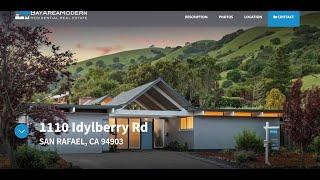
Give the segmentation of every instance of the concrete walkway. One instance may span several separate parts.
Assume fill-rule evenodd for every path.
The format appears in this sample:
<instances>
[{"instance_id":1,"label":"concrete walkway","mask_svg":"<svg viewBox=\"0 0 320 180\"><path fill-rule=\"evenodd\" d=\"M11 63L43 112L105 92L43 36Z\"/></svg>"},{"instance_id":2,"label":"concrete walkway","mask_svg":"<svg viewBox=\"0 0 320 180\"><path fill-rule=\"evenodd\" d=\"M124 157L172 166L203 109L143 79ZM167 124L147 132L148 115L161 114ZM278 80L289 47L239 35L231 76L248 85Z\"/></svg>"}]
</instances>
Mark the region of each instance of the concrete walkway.
<instances>
[{"instance_id":1,"label":"concrete walkway","mask_svg":"<svg viewBox=\"0 0 320 180\"><path fill-rule=\"evenodd\" d=\"M63 158L69 162L72 162L74 166L78 166L84 169L211 169L228 168L215 161L208 160L193 156L188 153L184 152L177 152L157 150L151 151L125 151L113 153L91 154L72 154L62 155Z\"/></svg>"}]
</instances>

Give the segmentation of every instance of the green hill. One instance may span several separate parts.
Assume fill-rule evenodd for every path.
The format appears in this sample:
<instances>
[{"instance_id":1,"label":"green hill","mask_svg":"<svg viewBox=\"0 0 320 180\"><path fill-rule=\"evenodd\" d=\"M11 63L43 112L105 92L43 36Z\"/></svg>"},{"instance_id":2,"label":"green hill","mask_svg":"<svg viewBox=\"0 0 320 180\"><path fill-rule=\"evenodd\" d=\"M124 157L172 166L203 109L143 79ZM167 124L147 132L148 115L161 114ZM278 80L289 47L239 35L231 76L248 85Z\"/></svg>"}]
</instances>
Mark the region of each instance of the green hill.
<instances>
[{"instance_id":1,"label":"green hill","mask_svg":"<svg viewBox=\"0 0 320 180\"><path fill-rule=\"evenodd\" d=\"M253 55L255 54L258 49L259 51L260 46L267 46L271 45L271 44L270 40L274 38L279 38L281 42L280 46L287 44L291 39L293 37L292 33L293 33L292 29L283 28L279 29L274 29L263 27L255 27L250 29L249 29L232 41L221 48L221 49L209 52L209 55L213 57L219 58L217 59L223 60L233 58L239 56L246 56Z\"/></svg>"},{"instance_id":2,"label":"green hill","mask_svg":"<svg viewBox=\"0 0 320 180\"><path fill-rule=\"evenodd\" d=\"M163 60L180 59L185 60L189 57L203 55L208 55L218 60L219 63L225 63L236 59L237 58L241 60L236 65L222 70L220 84L227 80L226 75L227 72L233 69L240 69L244 72L249 71L250 67L243 68L247 61L259 62L268 62L274 51L267 53L264 52L263 47L270 47L274 50L281 46L291 45L290 56L293 70L299 73L301 71L305 77L306 82L304 87L310 87L317 80L310 74L317 74L316 70L308 71L309 67L302 67L301 64L306 64L312 67L316 67L315 63L320 55L320 45L316 44L305 44L298 41L293 44L293 39L297 38L297 37L293 28L278 28L255 27L244 30L239 30L233 33L226 35L219 41L209 40L202 40L185 44L185 46L179 46L171 48L158 48L154 47L121 52L94 58L84 61L82 61L71 67L70 70L73 74L77 73L81 75L87 73L88 69L96 67L99 60L103 65L112 69L125 68L132 63L153 62ZM314 13L312 14L308 14L301 17L301 24L304 25L320 26L320 13ZM279 43L273 43L275 39L279 40ZM246 63L253 67L253 63ZM115 63L115 58L119 60ZM305 69L299 69L300 67Z\"/></svg>"},{"instance_id":3,"label":"green hill","mask_svg":"<svg viewBox=\"0 0 320 180\"><path fill-rule=\"evenodd\" d=\"M320 26L320 13L314 13L310 14L307 14L301 17L301 24L304 25L309 25Z\"/></svg>"},{"instance_id":4,"label":"green hill","mask_svg":"<svg viewBox=\"0 0 320 180\"><path fill-rule=\"evenodd\" d=\"M126 65L130 64L131 59L134 59L136 63L137 62L144 57L147 59L152 58L154 58L159 55L160 52L164 54L164 55L172 50L173 49L167 48L159 48L154 47L150 48L140 49L125 51L113 54L106 55L90 59L83 61L77 62L76 65L70 67L69 70L73 75L79 67L83 68L84 69L78 73L81 74L85 74L91 68L95 68L96 64L99 60L103 61L106 66L113 64L114 62L113 63L114 58L119 58L119 63L120 63L126 66ZM91 62L90 65L86 63Z\"/></svg>"},{"instance_id":5,"label":"green hill","mask_svg":"<svg viewBox=\"0 0 320 180\"><path fill-rule=\"evenodd\" d=\"M185 58L189 57L190 56L203 55L207 54L210 50L211 47L212 49L216 42L217 41L212 40L201 40L193 43L188 44L176 50L169 53L164 57L163 57L158 60L166 59Z\"/></svg>"}]
</instances>

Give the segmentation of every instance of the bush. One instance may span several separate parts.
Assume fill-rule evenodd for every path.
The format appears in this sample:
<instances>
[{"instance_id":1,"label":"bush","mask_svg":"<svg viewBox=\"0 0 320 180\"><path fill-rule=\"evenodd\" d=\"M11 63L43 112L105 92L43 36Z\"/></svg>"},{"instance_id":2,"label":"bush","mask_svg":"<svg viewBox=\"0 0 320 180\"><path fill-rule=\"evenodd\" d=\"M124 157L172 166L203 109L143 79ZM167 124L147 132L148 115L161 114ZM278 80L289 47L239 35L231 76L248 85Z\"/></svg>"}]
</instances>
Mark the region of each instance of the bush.
<instances>
[{"instance_id":1,"label":"bush","mask_svg":"<svg viewBox=\"0 0 320 180\"><path fill-rule=\"evenodd\" d=\"M116 152L117 150L117 145L111 145L109 149L109 152Z\"/></svg>"},{"instance_id":2,"label":"bush","mask_svg":"<svg viewBox=\"0 0 320 180\"><path fill-rule=\"evenodd\" d=\"M20 146L16 148L15 154L17 162L19 168L32 169L36 169L53 168L57 166L58 165L59 155L54 151L42 151L38 149L29 147L25 145L24 146Z\"/></svg>"},{"instance_id":3,"label":"bush","mask_svg":"<svg viewBox=\"0 0 320 180\"><path fill-rule=\"evenodd\" d=\"M76 73L78 73L84 70L81 66L76 69Z\"/></svg>"},{"instance_id":4,"label":"bush","mask_svg":"<svg viewBox=\"0 0 320 180\"><path fill-rule=\"evenodd\" d=\"M245 81L244 77L242 77L242 74L240 70L236 69L232 70L227 73L227 79L232 81L234 82L238 82Z\"/></svg>"},{"instance_id":5,"label":"bush","mask_svg":"<svg viewBox=\"0 0 320 180\"><path fill-rule=\"evenodd\" d=\"M86 62L86 66L91 66L93 63L91 61L87 61L89 62Z\"/></svg>"},{"instance_id":6,"label":"bush","mask_svg":"<svg viewBox=\"0 0 320 180\"><path fill-rule=\"evenodd\" d=\"M241 133L236 136L235 137L236 145L236 149L241 151L241 150L257 152L263 152L264 147L263 142L263 141L261 138L257 137L256 133L252 131L248 130L243 130Z\"/></svg>"},{"instance_id":7,"label":"bush","mask_svg":"<svg viewBox=\"0 0 320 180\"><path fill-rule=\"evenodd\" d=\"M223 88L227 88L231 86L232 86L233 82L230 80L225 80L227 81L223 81L222 86Z\"/></svg>"},{"instance_id":8,"label":"bush","mask_svg":"<svg viewBox=\"0 0 320 180\"><path fill-rule=\"evenodd\" d=\"M59 154L55 151L42 151L46 165L47 167L51 167L53 165L57 164L58 160L60 159Z\"/></svg>"},{"instance_id":9,"label":"bush","mask_svg":"<svg viewBox=\"0 0 320 180\"><path fill-rule=\"evenodd\" d=\"M167 150L174 151L181 151L179 152L183 151L187 151L188 149L188 144L186 143L182 144L177 141L173 141L171 142L167 145L165 149Z\"/></svg>"},{"instance_id":10,"label":"bush","mask_svg":"<svg viewBox=\"0 0 320 180\"><path fill-rule=\"evenodd\" d=\"M247 100L251 100L252 98L252 86L249 86L243 85L234 84L228 88L226 92L227 96L230 97L241 97Z\"/></svg>"},{"instance_id":11,"label":"bush","mask_svg":"<svg viewBox=\"0 0 320 180\"><path fill-rule=\"evenodd\" d=\"M318 136L314 138L309 148L311 151L312 152L315 154L317 161L320 161L320 136Z\"/></svg>"},{"instance_id":12,"label":"bush","mask_svg":"<svg viewBox=\"0 0 320 180\"><path fill-rule=\"evenodd\" d=\"M105 68L106 66L106 65L104 61L100 59L101 60L99 60L95 63L97 67L101 68Z\"/></svg>"},{"instance_id":13,"label":"bush","mask_svg":"<svg viewBox=\"0 0 320 180\"><path fill-rule=\"evenodd\" d=\"M252 151L238 151L240 152L236 152L234 155L235 161L238 163L245 163L247 162L256 160L256 154Z\"/></svg>"},{"instance_id":14,"label":"bush","mask_svg":"<svg viewBox=\"0 0 320 180\"><path fill-rule=\"evenodd\" d=\"M240 66L241 62L247 57L243 56L238 56L236 57L235 57L229 60L221 62L220 65L223 71L234 69Z\"/></svg>"},{"instance_id":15,"label":"bush","mask_svg":"<svg viewBox=\"0 0 320 180\"><path fill-rule=\"evenodd\" d=\"M279 45L281 42L282 41L278 38L274 38L269 41L274 45Z\"/></svg>"},{"instance_id":16,"label":"bush","mask_svg":"<svg viewBox=\"0 0 320 180\"><path fill-rule=\"evenodd\" d=\"M227 155L232 153L233 151L230 149L224 149L223 148L222 153Z\"/></svg>"},{"instance_id":17,"label":"bush","mask_svg":"<svg viewBox=\"0 0 320 180\"><path fill-rule=\"evenodd\" d=\"M219 107L230 107L239 108L245 106L247 104L245 100L243 98L239 97L222 97L221 101L219 101L218 106Z\"/></svg>"}]
</instances>

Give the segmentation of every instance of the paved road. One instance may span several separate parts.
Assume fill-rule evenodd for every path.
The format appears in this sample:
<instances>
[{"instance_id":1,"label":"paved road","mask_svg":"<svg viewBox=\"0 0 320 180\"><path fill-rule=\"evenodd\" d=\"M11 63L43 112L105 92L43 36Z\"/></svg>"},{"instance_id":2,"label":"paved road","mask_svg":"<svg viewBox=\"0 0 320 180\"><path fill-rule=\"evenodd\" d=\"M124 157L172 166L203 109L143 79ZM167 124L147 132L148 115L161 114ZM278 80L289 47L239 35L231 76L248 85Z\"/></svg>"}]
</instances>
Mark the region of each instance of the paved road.
<instances>
[{"instance_id":1,"label":"paved road","mask_svg":"<svg viewBox=\"0 0 320 180\"><path fill-rule=\"evenodd\" d=\"M91 154L71 154L63 155L63 158L68 161L73 163L73 165L78 166L84 169L213 169L226 168L217 162L200 158L193 156L188 153L184 152L160 151L153 150L155 151L126 151L113 153Z\"/></svg>"}]
</instances>

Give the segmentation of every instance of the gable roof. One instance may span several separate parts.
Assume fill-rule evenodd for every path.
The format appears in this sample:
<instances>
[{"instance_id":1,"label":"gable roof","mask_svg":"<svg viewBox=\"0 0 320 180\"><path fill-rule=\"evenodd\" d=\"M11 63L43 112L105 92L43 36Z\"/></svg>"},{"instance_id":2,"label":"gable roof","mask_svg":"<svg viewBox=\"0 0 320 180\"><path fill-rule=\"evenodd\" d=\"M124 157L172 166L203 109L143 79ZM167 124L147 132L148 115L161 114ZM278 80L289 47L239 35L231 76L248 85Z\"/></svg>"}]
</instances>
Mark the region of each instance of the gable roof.
<instances>
[{"instance_id":1,"label":"gable roof","mask_svg":"<svg viewBox=\"0 0 320 180\"><path fill-rule=\"evenodd\" d=\"M86 102L82 105L95 105L99 104L107 97L109 97L109 95L104 95L106 96L103 96L88 102Z\"/></svg>"},{"instance_id":2,"label":"gable roof","mask_svg":"<svg viewBox=\"0 0 320 180\"><path fill-rule=\"evenodd\" d=\"M153 81L137 87L128 91L123 92L118 95L119 96L114 97L110 103L108 103L108 105L121 107L129 104L134 101L145 93L149 90L157 85L161 85L168 93L169 96L173 99L181 106L184 108L188 108L192 105L182 96L177 92L161 78L159 78Z\"/></svg>"}]
</instances>

